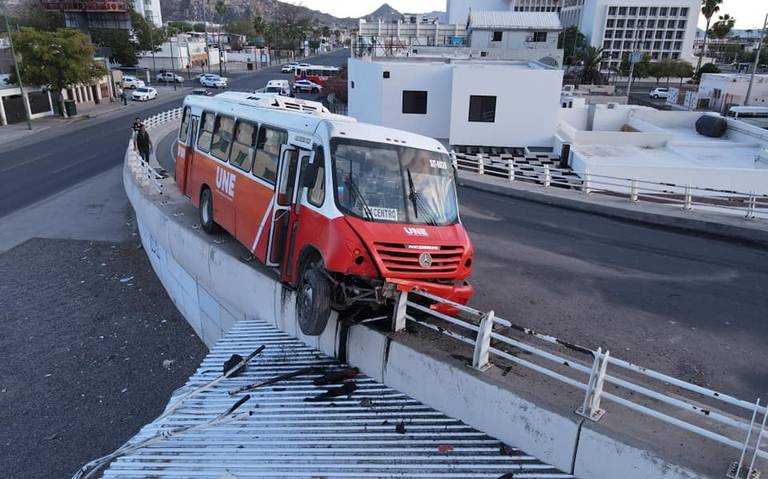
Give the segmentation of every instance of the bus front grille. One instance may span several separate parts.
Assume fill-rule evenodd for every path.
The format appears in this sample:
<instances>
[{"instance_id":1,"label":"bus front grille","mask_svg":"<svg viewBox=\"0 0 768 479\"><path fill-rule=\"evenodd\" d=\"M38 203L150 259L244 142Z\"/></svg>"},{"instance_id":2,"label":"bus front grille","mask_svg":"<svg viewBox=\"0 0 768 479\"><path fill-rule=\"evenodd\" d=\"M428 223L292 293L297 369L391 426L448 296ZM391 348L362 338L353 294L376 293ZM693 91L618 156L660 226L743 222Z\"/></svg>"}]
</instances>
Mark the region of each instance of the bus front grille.
<instances>
[{"instance_id":1,"label":"bus front grille","mask_svg":"<svg viewBox=\"0 0 768 479\"><path fill-rule=\"evenodd\" d=\"M426 273L449 274L457 272L465 250L461 245L443 245L439 246L427 245L417 245L397 243L374 243L376 252L383 266L391 273L400 273L411 274ZM422 261L428 259L421 257L425 252L429 255L429 261Z\"/></svg>"}]
</instances>

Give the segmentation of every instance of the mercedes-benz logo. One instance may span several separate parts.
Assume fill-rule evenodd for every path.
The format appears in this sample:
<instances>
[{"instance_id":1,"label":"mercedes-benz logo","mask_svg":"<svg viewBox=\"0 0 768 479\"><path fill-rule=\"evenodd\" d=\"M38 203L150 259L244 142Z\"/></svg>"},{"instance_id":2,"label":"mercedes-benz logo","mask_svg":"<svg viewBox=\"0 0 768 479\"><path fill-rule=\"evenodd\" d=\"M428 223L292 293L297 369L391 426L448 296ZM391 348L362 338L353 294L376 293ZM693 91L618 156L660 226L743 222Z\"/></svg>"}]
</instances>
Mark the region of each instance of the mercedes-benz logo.
<instances>
[{"instance_id":1,"label":"mercedes-benz logo","mask_svg":"<svg viewBox=\"0 0 768 479\"><path fill-rule=\"evenodd\" d=\"M425 252L426 253L422 253L419 257L419 263L422 268L429 268L432 264L432 257L430 254Z\"/></svg>"}]
</instances>

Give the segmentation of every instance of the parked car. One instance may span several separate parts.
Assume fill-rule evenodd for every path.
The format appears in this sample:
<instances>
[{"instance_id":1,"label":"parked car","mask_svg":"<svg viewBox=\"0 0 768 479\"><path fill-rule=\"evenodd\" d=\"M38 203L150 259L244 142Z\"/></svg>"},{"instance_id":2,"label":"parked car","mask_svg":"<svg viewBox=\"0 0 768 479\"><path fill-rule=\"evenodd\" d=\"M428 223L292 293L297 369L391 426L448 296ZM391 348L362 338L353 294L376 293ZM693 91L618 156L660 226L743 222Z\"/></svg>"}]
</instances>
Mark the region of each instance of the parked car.
<instances>
[{"instance_id":1,"label":"parked car","mask_svg":"<svg viewBox=\"0 0 768 479\"><path fill-rule=\"evenodd\" d=\"M282 66L281 71L283 73L292 73L294 70L299 64L296 62L290 62Z\"/></svg>"},{"instance_id":2,"label":"parked car","mask_svg":"<svg viewBox=\"0 0 768 479\"><path fill-rule=\"evenodd\" d=\"M303 92L318 93L322 90L322 86L309 80L304 79L298 80L294 82L294 90L298 92Z\"/></svg>"},{"instance_id":3,"label":"parked car","mask_svg":"<svg viewBox=\"0 0 768 479\"><path fill-rule=\"evenodd\" d=\"M205 87L226 88L228 82L227 78L217 75L213 74L205 74L200 77L200 84Z\"/></svg>"},{"instance_id":4,"label":"parked car","mask_svg":"<svg viewBox=\"0 0 768 479\"><path fill-rule=\"evenodd\" d=\"M137 78L137 77L129 75L124 75L122 81L123 88L130 89L134 89L141 88L146 86L144 81Z\"/></svg>"},{"instance_id":5,"label":"parked car","mask_svg":"<svg viewBox=\"0 0 768 479\"><path fill-rule=\"evenodd\" d=\"M291 96L291 88L290 84L288 80L270 80L263 91L266 93L275 93L279 95L286 96Z\"/></svg>"},{"instance_id":6,"label":"parked car","mask_svg":"<svg viewBox=\"0 0 768 479\"><path fill-rule=\"evenodd\" d=\"M149 87L140 87L136 88L132 94L132 99L138 101L148 101L157 98L157 92L155 88Z\"/></svg>"},{"instance_id":7,"label":"parked car","mask_svg":"<svg viewBox=\"0 0 768 479\"><path fill-rule=\"evenodd\" d=\"M669 92L668 88L662 87L658 88L656 88L650 91L649 94L650 97L656 99L665 99L669 97Z\"/></svg>"},{"instance_id":8,"label":"parked car","mask_svg":"<svg viewBox=\"0 0 768 479\"><path fill-rule=\"evenodd\" d=\"M211 92L205 88L195 88L191 93L192 95L207 96L212 96Z\"/></svg>"},{"instance_id":9,"label":"parked car","mask_svg":"<svg viewBox=\"0 0 768 479\"><path fill-rule=\"evenodd\" d=\"M182 76L175 74L171 72L162 72L157 75L157 81L164 83L170 83L175 82L181 84L184 80Z\"/></svg>"}]
</instances>

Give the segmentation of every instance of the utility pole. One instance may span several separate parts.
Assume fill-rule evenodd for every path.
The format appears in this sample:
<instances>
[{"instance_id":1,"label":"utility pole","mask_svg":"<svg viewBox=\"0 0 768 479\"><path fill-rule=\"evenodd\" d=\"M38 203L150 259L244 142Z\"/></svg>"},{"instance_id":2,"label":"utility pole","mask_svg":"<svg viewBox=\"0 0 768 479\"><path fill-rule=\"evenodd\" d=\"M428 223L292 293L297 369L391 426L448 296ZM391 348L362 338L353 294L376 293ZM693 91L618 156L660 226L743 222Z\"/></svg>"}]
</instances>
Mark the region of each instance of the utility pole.
<instances>
[{"instance_id":1,"label":"utility pole","mask_svg":"<svg viewBox=\"0 0 768 479\"><path fill-rule=\"evenodd\" d=\"M206 57L206 64L209 74L210 72L210 55L208 45L207 24L206 13L208 0L202 0L203 4L203 11L204 33L204 37Z\"/></svg>"},{"instance_id":2,"label":"utility pole","mask_svg":"<svg viewBox=\"0 0 768 479\"><path fill-rule=\"evenodd\" d=\"M631 86L632 88L633 79L635 64L642 60L642 52L635 50L629 55L630 67L629 76L628 80L627 89L627 104L630 104Z\"/></svg>"},{"instance_id":3,"label":"utility pole","mask_svg":"<svg viewBox=\"0 0 768 479\"><path fill-rule=\"evenodd\" d=\"M746 96L744 105L749 106L752 91L756 73L759 65L760 57L762 51L763 43L767 40L766 36L768 33L768 14L766 14L764 25L761 31L760 41L757 49L756 56L754 63Z\"/></svg>"},{"instance_id":4,"label":"utility pole","mask_svg":"<svg viewBox=\"0 0 768 479\"><path fill-rule=\"evenodd\" d=\"M11 33L7 12L7 6L4 1L3 8L3 13L6 32L8 36L9 44L14 63L17 80L24 105L25 111L25 115L29 131L32 130L31 119L30 115L31 109L30 110L29 100L25 91L16 56Z\"/></svg>"},{"instance_id":5,"label":"utility pole","mask_svg":"<svg viewBox=\"0 0 768 479\"><path fill-rule=\"evenodd\" d=\"M173 36L169 36L168 39L170 49L171 65L172 66L171 70L173 77L173 81L174 91L178 90L177 89L177 86L175 68L175 63L174 56L175 56L173 48Z\"/></svg>"}]
</instances>

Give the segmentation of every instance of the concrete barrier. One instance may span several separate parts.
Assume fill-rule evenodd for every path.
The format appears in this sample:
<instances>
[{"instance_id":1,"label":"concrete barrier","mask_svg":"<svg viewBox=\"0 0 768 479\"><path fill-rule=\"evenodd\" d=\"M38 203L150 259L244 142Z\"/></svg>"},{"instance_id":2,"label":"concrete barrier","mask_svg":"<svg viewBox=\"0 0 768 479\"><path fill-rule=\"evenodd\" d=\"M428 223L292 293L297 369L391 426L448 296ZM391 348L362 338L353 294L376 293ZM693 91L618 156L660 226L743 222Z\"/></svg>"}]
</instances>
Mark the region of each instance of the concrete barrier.
<instances>
[{"instance_id":1,"label":"concrete barrier","mask_svg":"<svg viewBox=\"0 0 768 479\"><path fill-rule=\"evenodd\" d=\"M175 304L206 344L210 346L232 327L235 321L261 318L310 345L361 369L367 375L407 394L504 442L515 446L567 472L596 479L696 478L710 476L667 461L663 454L644 449L611 434L609 427L586 424L568 408L555 406L552 397L578 397L571 388L536 375L517 374L512 387L502 371L478 372L455 354L461 347L451 347L449 351L430 348L424 340L407 333L386 333L364 324L349 325L332 316L325 332L320 337L305 337L299 330L294 309L294 292L280 283L270 270L243 260L245 249L226 237L212 238L199 229L196 212L170 179L163 180L162 194L136 180L135 153L128 150L123 175L125 190L134 209L142 243L154 269ZM613 420L621 422L621 416L616 414Z\"/></svg>"}]
</instances>

